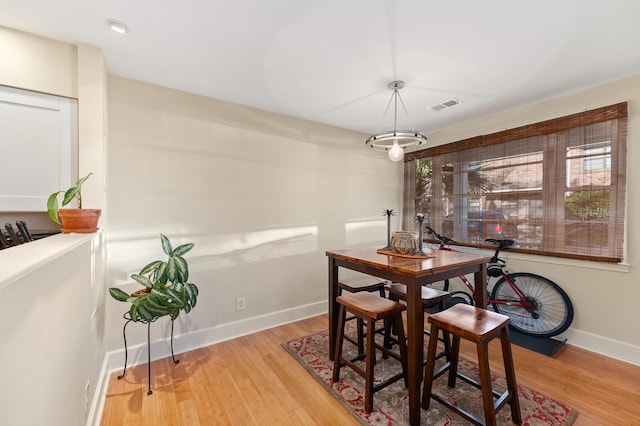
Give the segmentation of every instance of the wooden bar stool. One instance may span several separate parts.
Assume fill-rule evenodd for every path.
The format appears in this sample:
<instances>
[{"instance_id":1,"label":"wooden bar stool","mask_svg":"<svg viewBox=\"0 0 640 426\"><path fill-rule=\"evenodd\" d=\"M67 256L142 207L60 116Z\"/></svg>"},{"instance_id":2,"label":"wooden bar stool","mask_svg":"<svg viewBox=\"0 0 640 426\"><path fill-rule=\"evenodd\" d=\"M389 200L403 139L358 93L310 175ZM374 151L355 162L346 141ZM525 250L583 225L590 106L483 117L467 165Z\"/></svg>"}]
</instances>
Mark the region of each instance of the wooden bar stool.
<instances>
[{"instance_id":1,"label":"wooden bar stool","mask_svg":"<svg viewBox=\"0 0 640 426\"><path fill-rule=\"evenodd\" d=\"M436 343L435 339L429 341L423 394L422 399L422 407L428 409L432 398L450 409L457 412L468 420L479 425L496 425L495 413L508 402L511 408L512 421L517 424L522 423L511 347L508 332L509 318L503 315L465 304L457 304L444 311L430 315L428 320L431 325L431 335L438 335L439 330L448 331L452 336L450 360L435 373ZM485 417L484 421L458 406L436 394L432 393L432 381L449 370L448 387L455 387L456 378L458 377L481 390ZM488 345L490 341L499 336L501 342L507 385L507 390L501 394L492 390L488 353ZM475 343L477 347L480 383L458 372L458 361L460 342L461 338ZM498 399L494 404L494 397Z\"/></svg>"},{"instance_id":2,"label":"wooden bar stool","mask_svg":"<svg viewBox=\"0 0 640 426\"><path fill-rule=\"evenodd\" d=\"M362 276L340 279L338 283L338 295L341 295L343 289L351 293L355 293L364 291L373 293L378 292L383 298L385 295L384 290L385 282L378 278L367 275L362 275Z\"/></svg>"},{"instance_id":3,"label":"wooden bar stool","mask_svg":"<svg viewBox=\"0 0 640 426\"><path fill-rule=\"evenodd\" d=\"M421 290L421 302L424 310L427 311L436 306L439 312L444 310L444 304L451 296L449 292L432 288L424 285ZM387 290L389 299L396 301L406 301L406 285L393 283L385 284L385 290ZM444 351L437 354L436 359L445 356L448 358L450 350L450 343L448 333L443 330L443 337L439 339L444 343ZM391 335L390 325L388 322L385 326L385 347L390 348L391 342L396 340ZM425 329L424 334L430 335L429 331Z\"/></svg>"},{"instance_id":4,"label":"wooden bar stool","mask_svg":"<svg viewBox=\"0 0 640 426\"><path fill-rule=\"evenodd\" d=\"M365 412L371 412L373 408L373 394L378 391L403 378L406 386L407 382L407 354L402 317L402 312L406 309L405 305L368 292L357 293L339 296L335 299L339 304L339 314L337 335L334 359L333 382L338 382L340 370L345 364L365 379ZM366 323L368 330L374 330L376 320L392 321L398 331L399 349L399 354L386 348L382 345L375 343L375 333L367 332L365 353L350 359L345 358L342 353L344 338L345 321L347 313L352 314ZM380 384L374 385L374 376L375 354L376 348L402 362L402 372L383 380ZM360 368L355 362L365 359L365 369Z\"/></svg>"},{"instance_id":5,"label":"wooden bar stool","mask_svg":"<svg viewBox=\"0 0 640 426\"><path fill-rule=\"evenodd\" d=\"M343 293L343 289L351 293L368 292L374 293L378 292L380 296L385 297L385 283L376 277L365 275L354 277L341 279L338 283L338 297ZM365 334L364 329L364 324L363 320L353 316L346 318L346 321L356 319L357 323L357 335L355 340L349 336L345 336L345 338L358 347L358 354L364 354L364 338ZM381 332L384 330L376 330Z\"/></svg>"},{"instance_id":6,"label":"wooden bar stool","mask_svg":"<svg viewBox=\"0 0 640 426\"><path fill-rule=\"evenodd\" d=\"M424 309L430 308L437 305L442 311L444 308L444 302L450 297L450 293L446 291L440 290L426 286L422 286L421 301ZM401 300L406 301L406 285L393 283L385 284L384 288L389 292L389 299L394 300Z\"/></svg>"}]
</instances>

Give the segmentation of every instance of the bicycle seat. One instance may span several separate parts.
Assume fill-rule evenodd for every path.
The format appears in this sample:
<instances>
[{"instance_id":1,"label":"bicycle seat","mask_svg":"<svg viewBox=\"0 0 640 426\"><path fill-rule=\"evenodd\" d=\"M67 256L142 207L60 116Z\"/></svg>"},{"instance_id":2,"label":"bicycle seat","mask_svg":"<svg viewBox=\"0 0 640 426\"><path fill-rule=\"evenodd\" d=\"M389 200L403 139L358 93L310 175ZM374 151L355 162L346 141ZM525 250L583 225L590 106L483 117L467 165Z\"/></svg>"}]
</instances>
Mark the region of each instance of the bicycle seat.
<instances>
[{"instance_id":1,"label":"bicycle seat","mask_svg":"<svg viewBox=\"0 0 640 426\"><path fill-rule=\"evenodd\" d=\"M506 239L493 239L489 238L491 239L487 239L484 241L498 245L501 247L507 247L511 246L516 243L515 242L514 240Z\"/></svg>"}]
</instances>

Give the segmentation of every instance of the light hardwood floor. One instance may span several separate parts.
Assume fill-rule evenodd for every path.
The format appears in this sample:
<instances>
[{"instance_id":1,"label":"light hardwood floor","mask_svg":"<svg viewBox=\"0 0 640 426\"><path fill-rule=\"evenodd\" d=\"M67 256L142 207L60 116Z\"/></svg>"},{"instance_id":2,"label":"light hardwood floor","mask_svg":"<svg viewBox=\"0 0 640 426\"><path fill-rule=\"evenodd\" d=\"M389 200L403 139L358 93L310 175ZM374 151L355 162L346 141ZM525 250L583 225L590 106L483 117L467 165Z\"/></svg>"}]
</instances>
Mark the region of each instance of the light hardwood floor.
<instances>
[{"instance_id":1,"label":"light hardwood floor","mask_svg":"<svg viewBox=\"0 0 640 426\"><path fill-rule=\"evenodd\" d=\"M124 379L117 380L117 372L111 376L101 426L138 425L171 426L248 425L359 425L347 411L281 347L281 342L328 328L328 320L326 314L178 355L180 363L174 366L170 357L152 363L152 395L147 395L147 365L131 368ZM518 383L536 390L579 411L575 425L640 425L640 367L608 358L566 344L552 359L514 345L513 349ZM500 373L501 358L499 344L491 345L491 369ZM475 348L464 344L461 355L471 359L475 359Z\"/></svg>"}]
</instances>

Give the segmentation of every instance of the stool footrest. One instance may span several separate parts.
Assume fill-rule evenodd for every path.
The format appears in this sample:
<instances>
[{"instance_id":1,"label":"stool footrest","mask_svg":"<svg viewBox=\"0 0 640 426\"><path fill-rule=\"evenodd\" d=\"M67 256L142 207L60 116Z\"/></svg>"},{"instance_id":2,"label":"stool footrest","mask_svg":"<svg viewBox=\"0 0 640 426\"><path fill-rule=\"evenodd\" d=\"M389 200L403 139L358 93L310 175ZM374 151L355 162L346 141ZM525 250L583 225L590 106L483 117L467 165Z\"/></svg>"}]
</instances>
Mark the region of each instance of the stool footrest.
<instances>
[{"instance_id":1,"label":"stool footrest","mask_svg":"<svg viewBox=\"0 0 640 426\"><path fill-rule=\"evenodd\" d=\"M404 374L401 372L385 380L378 384L373 386L373 392L376 392L398 381L403 378Z\"/></svg>"},{"instance_id":2,"label":"stool footrest","mask_svg":"<svg viewBox=\"0 0 640 426\"><path fill-rule=\"evenodd\" d=\"M435 380L449 370L451 363L452 362L448 361L446 363L437 370L434 372L432 381L433 380Z\"/></svg>"},{"instance_id":3,"label":"stool footrest","mask_svg":"<svg viewBox=\"0 0 640 426\"><path fill-rule=\"evenodd\" d=\"M477 388L478 389L482 389L481 384L477 381L461 373L457 372L456 376L464 381L469 384ZM492 389L492 393L495 398L500 398L504 395ZM506 394L509 391L505 391Z\"/></svg>"},{"instance_id":4,"label":"stool footrest","mask_svg":"<svg viewBox=\"0 0 640 426\"><path fill-rule=\"evenodd\" d=\"M343 338L354 345L358 346L357 336L356 338L355 338L350 335L344 335ZM375 333L381 334L383 335L385 331L384 327L381 327L374 330ZM362 337L366 338L367 334L368 333L364 332ZM345 320L349 320L348 318ZM351 319L355 319L355 316L354 318Z\"/></svg>"},{"instance_id":5,"label":"stool footrest","mask_svg":"<svg viewBox=\"0 0 640 426\"><path fill-rule=\"evenodd\" d=\"M453 410L458 412L469 420L478 424L484 425L485 423L481 420L457 406L452 404L445 400L437 394L431 393L431 397ZM509 401L511 395L508 389L501 393L492 389L491 391L493 396L498 399L494 403L494 409L496 412L501 408ZM473 386L478 389L482 389L481 384L476 380L466 375L456 371L456 377ZM449 361L433 372L433 381L434 381L448 371L451 366L451 362Z\"/></svg>"},{"instance_id":6,"label":"stool footrest","mask_svg":"<svg viewBox=\"0 0 640 426\"><path fill-rule=\"evenodd\" d=\"M431 396L432 399L442 404L451 410L459 414L471 422L481 426L487 424L481 419L477 417L460 407L456 405L452 404L452 403L436 394L432 393Z\"/></svg>"},{"instance_id":7,"label":"stool footrest","mask_svg":"<svg viewBox=\"0 0 640 426\"><path fill-rule=\"evenodd\" d=\"M431 398L446 406L453 411L457 412L468 420L479 425L485 425L486 423L481 419L468 412L459 406L453 404L439 395L431 392ZM494 403L494 409L496 413L501 408L510 400L511 394L508 389L502 394L496 391L492 390L494 397L498 398ZM481 389L480 383L463 374L457 373L456 376L471 385L479 389ZM434 374L434 380L448 370L448 366L446 364Z\"/></svg>"},{"instance_id":8,"label":"stool footrest","mask_svg":"<svg viewBox=\"0 0 640 426\"><path fill-rule=\"evenodd\" d=\"M343 363L349 362L350 366L353 366L355 362L364 360L366 358L366 354L362 353L364 354L358 354L357 356L350 358L340 358L344 361Z\"/></svg>"},{"instance_id":9,"label":"stool footrest","mask_svg":"<svg viewBox=\"0 0 640 426\"><path fill-rule=\"evenodd\" d=\"M355 372L359 375L364 378L366 377L366 373L364 369L360 368L356 363L358 361L363 361L366 357L365 353L352 358L348 358L340 357L340 363L344 365L349 366ZM404 377L403 371L397 374L386 379L379 384L373 386L373 392L388 386ZM392 353L388 354L397 359L398 361L402 361L399 355ZM377 349L385 349L381 346L376 344Z\"/></svg>"},{"instance_id":10,"label":"stool footrest","mask_svg":"<svg viewBox=\"0 0 640 426\"><path fill-rule=\"evenodd\" d=\"M390 356L397 360L402 362L402 358L400 354L393 351L389 349L378 343L374 343L376 349L378 349L382 352L383 356L385 355Z\"/></svg>"},{"instance_id":11,"label":"stool footrest","mask_svg":"<svg viewBox=\"0 0 640 426\"><path fill-rule=\"evenodd\" d=\"M346 340L353 344L353 345L358 346L358 343L357 338L354 338L350 336L345 335L344 338Z\"/></svg>"},{"instance_id":12,"label":"stool footrest","mask_svg":"<svg viewBox=\"0 0 640 426\"><path fill-rule=\"evenodd\" d=\"M501 408L511 399L512 395L507 389L498 399L494 404L494 410L497 411Z\"/></svg>"},{"instance_id":13,"label":"stool footrest","mask_svg":"<svg viewBox=\"0 0 640 426\"><path fill-rule=\"evenodd\" d=\"M362 356L358 356L354 358L350 359L345 358L341 356L339 359L339 361L341 365L340 367L344 366L348 366L349 367L355 372L359 375L364 378L366 377L366 374L364 370L354 363L357 361L364 359L365 357L363 354Z\"/></svg>"}]
</instances>

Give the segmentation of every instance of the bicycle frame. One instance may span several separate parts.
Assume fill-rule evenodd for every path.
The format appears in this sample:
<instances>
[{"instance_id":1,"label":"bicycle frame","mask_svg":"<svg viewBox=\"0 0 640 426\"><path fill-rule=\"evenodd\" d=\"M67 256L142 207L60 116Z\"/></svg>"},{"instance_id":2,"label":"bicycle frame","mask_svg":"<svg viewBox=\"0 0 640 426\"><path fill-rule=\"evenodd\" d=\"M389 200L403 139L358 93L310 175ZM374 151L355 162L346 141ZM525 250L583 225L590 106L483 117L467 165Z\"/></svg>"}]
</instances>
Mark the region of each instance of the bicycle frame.
<instances>
[{"instance_id":1,"label":"bicycle frame","mask_svg":"<svg viewBox=\"0 0 640 426\"><path fill-rule=\"evenodd\" d=\"M498 257L499 252L503 248L502 244L498 242L498 245L491 259L491 263L498 263L501 267L501 277L505 280L519 298L516 300L501 300L491 299L488 294L487 303L498 305L506 305L520 307L531 313L533 317L537 319L538 315L535 311L535 306L528 299L511 278L509 272L505 268L506 262ZM438 250L451 251L457 251L446 245L445 242L455 242L449 238L441 236L431 228L427 226L428 233L433 234L438 240ZM475 292L475 286L468 280L466 276L463 275L458 277L472 293ZM487 276L487 284L489 281L491 277Z\"/></svg>"}]
</instances>

